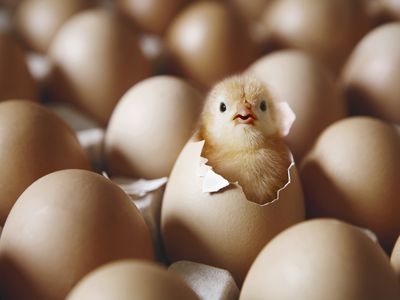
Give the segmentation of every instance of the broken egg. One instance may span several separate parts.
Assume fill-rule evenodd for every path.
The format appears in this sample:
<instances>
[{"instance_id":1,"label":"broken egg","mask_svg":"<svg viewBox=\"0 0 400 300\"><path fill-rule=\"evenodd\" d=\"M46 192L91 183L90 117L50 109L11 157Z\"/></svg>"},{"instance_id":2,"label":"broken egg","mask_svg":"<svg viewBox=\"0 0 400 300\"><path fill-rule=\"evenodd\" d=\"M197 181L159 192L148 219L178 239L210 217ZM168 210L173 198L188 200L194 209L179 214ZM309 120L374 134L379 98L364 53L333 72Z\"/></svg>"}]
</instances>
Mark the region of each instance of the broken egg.
<instances>
[{"instance_id":1,"label":"broken egg","mask_svg":"<svg viewBox=\"0 0 400 300\"><path fill-rule=\"evenodd\" d=\"M130 300L134 299L147 300L166 299L199 300L193 290L176 274L167 271L164 267L152 262L137 260L119 260L105 265L93 271L83 278L74 288L66 298L68 300L109 300L113 299L124 300Z\"/></svg>"},{"instance_id":2,"label":"broken egg","mask_svg":"<svg viewBox=\"0 0 400 300\"><path fill-rule=\"evenodd\" d=\"M279 299L284 300L319 300L323 299L338 300L350 299L355 300L374 300L378 299L393 300L400 298L400 287L394 272L384 251L361 230L344 222L332 219L318 219L300 223L284 231L273 239L261 252L253 263L244 283L239 300Z\"/></svg>"},{"instance_id":3,"label":"broken egg","mask_svg":"<svg viewBox=\"0 0 400 300\"><path fill-rule=\"evenodd\" d=\"M278 233L288 227L304 219L303 194L294 163L288 169L289 181L278 193L277 199L262 206L246 199L241 187L236 183L230 183L221 176L213 172L205 163L205 159L200 156L205 142L193 138L186 145L179 156L171 173L164 196L162 205L161 228L167 257L170 261L187 260L206 264L230 271L240 287L251 264L264 245Z\"/></svg>"},{"instance_id":4,"label":"broken egg","mask_svg":"<svg viewBox=\"0 0 400 300\"><path fill-rule=\"evenodd\" d=\"M0 256L8 268L2 271L7 274L0 284L7 292L7 299L63 299L76 283L88 273L103 264L120 259L153 259L153 251L148 228L138 210L124 191L114 183L100 175L89 171L72 169L54 172L39 179L29 186L18 199L6 221L0 241Z\"/></svg>"}]
</instances>

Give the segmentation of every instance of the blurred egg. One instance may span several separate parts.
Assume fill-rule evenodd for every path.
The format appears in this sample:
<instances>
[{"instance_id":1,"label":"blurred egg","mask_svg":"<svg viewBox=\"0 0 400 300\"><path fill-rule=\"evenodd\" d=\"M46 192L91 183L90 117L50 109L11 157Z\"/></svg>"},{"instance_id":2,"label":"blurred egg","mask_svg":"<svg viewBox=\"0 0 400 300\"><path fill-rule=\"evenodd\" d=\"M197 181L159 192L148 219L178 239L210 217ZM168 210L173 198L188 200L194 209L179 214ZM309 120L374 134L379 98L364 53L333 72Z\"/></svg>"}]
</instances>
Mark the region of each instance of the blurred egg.
<instances>
[{"instance_id":1,"label":"blurred egg","mask_svg":"<svg viewBox=\"0 0 400 300\"><path fill-rule=\"evenodd\" d=\"M283 0L279 1L275 1L267 8L264 16L265 28L267 33L266 42L272 44L277 47L292 47L299 48L308 52L335 71L339 70L352 49L361 37L366 33L369 28L369 20L367 10L366 1L362 0Z\"/></svg>"},{"instance_id":2,"label":"blurred egg","mask_svg":"<svg viewBox=\"0 0 400 300\"><path fill-rule=\"evenodd\" d=\"M333 77L325 67L319 63L306 53L296 50L281 50L265 56L261 58L252 64L247 71L259 79L266 84L274 100L281 102L287 102L296 115L296 119L286 139L296 159L300 160L311 146L322 130L331 123L341 118L345 117L346 113L345 103L338 90Z\"/></svg>"},{"instance_id":3,"label":"blurred egg","mask_svg":"<svg viewBox=\"0 0 400 300\"><path fill-rule=\"evenodd\" d=\"M52 99L71 102L89 114L102 124L106 124L117 102L129 87L150 74L149 64L139 48L135 34L123 23L110 13L99 9L79 13L68 20L57 33L49 50L49 54L55 65L55 71L50 80L50 93Z\"/></svg>"},{"instance_id":4,"label":"blurred egg","mask_svg":"<svg viewBox=\"0 0 400 300\"><path fill-rule=\"evenodd\" d=\"M36 101L38 100L37 87L32 76L29 72L24 53L20 45L9 35L0 32L0 101L15 98L27 99Z\"/></svg>"},{"instance_id":5,"label":"blurred egg","mask_svg":"<svg viewBox=\"0 0 400 300\"><path fill-rule=\"evenodd\" d=\"M399 182L400 174L400 136L393 126L379 120L367 117L353 117L336 122L324 130L309 153L304 159L300 167L300 172L305 194L307 210L310 216L323 217L335 217L369 229L376 233L381 244L390 250L400 233L400 204L399 200L400 188Z\"/></svg>"},{"instance_id":6,"label":"blurred egg","mask_svg":"<svg viewBox=\"0 0 400 300\"><path fill-rule=\"evenodd\" d=\"M147 32L161 35L164 33L167 27L182 7L186 4L187 0L117 0L116 2L122 14L128 17L133 23L137 25L143 30Z\"/></svg>"},{"instance_id":7,"label":"blurred egg","mask_svg":"<svg viewBox=\"0 0 400 300\"><path fill-rule=\"evenodd\" d=\"M261 17L265 8L266 8L268 4L272 2L272 0L254 0L250 1L246 0L228 0L228 1L244 19L250 22L254 22L258 21Z\"/></svg>"},{"instance_id":8,"label":"blurred egg","mask_svg":"<svg viewBox=\"0 0 400 300\"><path fill-rule=\"evenodd\" d=\"M1 167L0 172L0 192L1 196L0 205L0 225L3 225L12 206L23 191L34 181L47 174L60 169L74 168L89 169L89 161L84 151L80 145L74 133L61 119L48 109L37 104L27 101L13 100L0 103L0 163Z\"/></svg>"},{"instance_id":9,"label":"blurred egg","mask_svg":"<svg viewBox=\"0 0 400 300\"><path fill-rule=\"evenodd\" d=\"M8 261L28 284L32 290L26 287L21 280L16 281L9 278L4 284L9 287L7 299L17 299L14 294L25 290L25 299L30 299L31 293L41 299L63 299L75 284L90 271L101 265L114 260L126 258L153 259L153 254L149 232L140 213L123 190L104 177L92 172L81 170L62 170L50 174L41 178L28 187L15 204L5 224L0 241L0 256Z\"/></svg>"},{"instance_id":10,"label":"blurred egg","mask_svg":"<svg viewBox=\"0 0 400 300\"><path fill-rule=\"evenodd\" d=\"M236 16L228 6L222 2L216 1L202 1L195 2L185 7L174 20L168 29L166 38L167 46L173 61L173 66L177 71L207 87L230 74L238 72L244 69L256 58L257 52L254 42L250 38L244 25L240 23Z\"/></svg>"},{"instance_id":11,"label":"blurred egg","mask_svg":"<svg viewBox=\"0 0 400 300\"><path fill-rule=\"evenodd\" d=\"M352 112L359 114L366 114L375 116L391 122L400 123L400 22L397 22L381 26L372 31L362 39L353 52L344 70L343 79L344 86L346 93Z\"/></svg>"},{"instance_id":12,"label":"blurred egg","mask_svg":"<svg viewBox=\"0 0 400 300\"><path fill-rule=\"evenodd\" d=\"M176 161L168 182L163 200L161 223L161 229L167 256L170 261L187 260L206 264L228 270L233 276L240 287L252 262L266 243L282 230L304 219L303 194L294 164L289 169L289 182L278 192L278 198L269 203L262 205L247 200L241 188L237 183L233 183L217 192L210 193L201 191L205 179L198 174L202 166L200 155L205 141L190 140L187 144Z\"/></svg>"},{"instance_id":13,"label":"blurred egg","mask_svg":"<svg viewBox=\"0 0 400 300\"><path fill-rule=\"evenodd\" d=\"M157 76L145 80L132 87L121 99L113 113L106 133L104 145L107 168L111 175L127 176L139 178L153 179L169 175L175 161L183 147L194 131L198 117L201 111L203 103L203 98L200 92L183 80L172 76Z\"/></svg>"},{"instance_id":14,"label":"blurred egg","mask_svg":"<svg viewBox=\"0 0 400 300\"><path fill-rule=\"evenodd\" d=\"M140 300L151 300L172 299L197 300L199 299L192 289L190 289L180 277L160 266L154 263L137 260L120 260L122 261L112 262L93 271L83 278L73 289L66 299L69 300L108 300L112 299L125 300L137 299Z\"/></svg>"},{"instance_id":15,"label":"blurred egg","mask_svg":"<svg viewBox=\"0 0 400 300\"><path fill-rule=\"evenodd\" d=\"M391 259L390 257L391 263L397 274L399 281L400 279L400 237L399 237L396 242L394 247L391 253Z\"/></svg>"},{"instance_id":16,"label":"blurred egg","mask_svg":"<svg viewBox=\"0 0 400 300\"><path fill-rule=\"evenodd\" d=\"M15 13L15 21L17 32L25 43L33 50L39 52L46 52L53 38L58 30L67 19L77 12L88 7L89 7L89 0L84 0L24 0L19 4Z\"/></svg>"},{"instance_id":17,"label":"blurred egg","mask_svg":"<svg viewBox=\"0 0 400 300\"><path fill-rule=\"evenodd\" d=\"M349 299L353 300L400 299L400 289L394 272L384 251L365 234L360 229L340 221L327 219L319 219L301 223L286 230L273 239L260 253L248 273L239 300L274 299L318 300L323 299L338 300Z\"/></svg>"}]
</instances>

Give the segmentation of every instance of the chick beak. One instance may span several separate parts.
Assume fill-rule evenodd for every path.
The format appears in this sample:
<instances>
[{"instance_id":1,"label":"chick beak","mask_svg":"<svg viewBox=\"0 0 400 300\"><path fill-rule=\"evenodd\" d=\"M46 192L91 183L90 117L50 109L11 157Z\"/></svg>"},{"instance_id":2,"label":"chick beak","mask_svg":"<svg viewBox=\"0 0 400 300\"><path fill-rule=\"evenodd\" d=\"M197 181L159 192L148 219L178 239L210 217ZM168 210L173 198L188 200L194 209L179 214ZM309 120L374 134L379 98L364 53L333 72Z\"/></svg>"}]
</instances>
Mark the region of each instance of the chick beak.
<instances>
[{"instance_id":1,"label":"chick beak","mask_svg":"<svg viewBox=\"0 0 400 300\"><path fill-rule=\"evenodd\" d=\"M254 123L257 119L255 115L251 109L251 105L247 102L243 103L239 103L237 106L237 113L234 115L233 120L237 126L237 124L244 124L253 125Z\"/></svg>"}]
</instances>

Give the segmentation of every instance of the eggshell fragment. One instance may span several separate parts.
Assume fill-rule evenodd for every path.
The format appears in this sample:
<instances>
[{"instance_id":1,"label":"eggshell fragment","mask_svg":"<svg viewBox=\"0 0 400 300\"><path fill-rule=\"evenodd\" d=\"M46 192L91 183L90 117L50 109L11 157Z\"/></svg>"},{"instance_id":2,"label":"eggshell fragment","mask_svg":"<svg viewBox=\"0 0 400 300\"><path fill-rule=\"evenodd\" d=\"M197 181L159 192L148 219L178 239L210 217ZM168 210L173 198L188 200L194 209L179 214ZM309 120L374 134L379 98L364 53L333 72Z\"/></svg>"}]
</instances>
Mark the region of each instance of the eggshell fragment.
<instances>
[{"instance_id":1,"label":"eggshell fragment","mask_svg":"<svg viewBox=\"0 0 400 300\"><path fill-rule=\"evenodd\" d=\"M24 0L19 4L15 13L15 21L17 32L30 49L39 52L45 53L50 45L51 41L64 22L70 17L77 12L88 7L89 7L89 0L84 0Z\"/></svg>"},{"instance_id":2,"label":"eggshell fragment","mask_svg":"<svg viewBox=\"0 0 400 300\"><path fill-rule=\"evenodd\" d=\"M145 0L147 1L139 0L117 0L116 2L122 14L129 18L133 23L139 26L143 30L150 33L159 34L163 34L170 23L182 7L186 4L187 0Z\"/></svg>"},{"instance_id":3,"label":"eggshell fragment","mask_svg":"<svg viewBox=\"0 0 400 300\"><path fill-rule=\"evenodd\" d=\"M166 189L163 200L161 223L162 234L167 255L170 261L187 260L206 264L228 270L240 286L251 264L262 247L274 236L287 227L304 219L303 195L294 165L289 169L290 181L279 193L279 198L265 205L260 205L247 200L240 186L232 184L218 192L212 193L202 193L202 179L199 175L202 161L200 155L205 141L190 140L187 144L178 158L172 171Z\"/></svg>"},{"instance_id":4,"label":"eggshell fragment","mask_svg":"<svg viewBox=\"0 0 400 300\"><path fill-rule=\"evenodd\" d=\"M241 291L240 300L279 299L318 300L322 299L335 300L350 299L354 300L399 299L400 295L400 287L387 257L380 247L372 241L359 229L340 221L325 219L319 219L301 223L286 230L274 238L261 252L251 267Z\"/></svg>"},{"instance_id":5,"label":"eggshell fragment","mask_svg":"<svg viewBox=\"0 0 400 300\"><path fill-rule=\"evenodd\" d=\"M23 191L32 183L39 178L49 173L62 169L73 168L90 169L89 161L73 132L64 122L53 113L44 107L29 101L13 100L0 103L0 175L0 192L1 196L0 207L0 225L3 225L12 206Z\"/></svg>"},{"instance_id":6,"label":"eggshell fragment","mask_svg":"<svg viewBox=\"0 0 400 300\"><path fill-rule=\"evenodd\" d=\"M250 66L246 72L254 76L260 80L266 85L274 100L281 102L287 101L295 113L296 119L286 139L291 150L296 159L300 160L310 148L315 140L325 127L346 115L346 108L344 100L340 94L333 77L325 67L319 63L309 55L304 52L296 50L281 50L265 56L259 59Z\"/></svg>"},{"instance_id":7,"label":"eggshell fragment","mask_svg":"<svg viewBox=\"0 0 400 300\"><path fill-rule=\"evenodd\" d=\"M352 117L337 122L331 125L322 133L309 153L304 159L300 167L300 172L306 199L307 210L310 216L323 217L335 217L369 229L376 233L381 244L387 249L391 249L400 232L400 204L399 200L400 188L399 182L400 174L400 136L394 127L380 120L367 117Z\"/></svg>"},{"instance_id":8,"label":"eggshell fragment","mask_svg":"<svg viewBox=\"0 0 400 300\"><path fill-rule=\"evenodd\" d=\"M108 172L112 175L151 179L168 176L179 153L193 132L203 104L203 98L200 92L183 80L172 76L156 76L143 81L132 87L121 99L113 113L106 132L104 148Z\"/></svg>"},{"instance_id":9,"label":"eggshell fragment","mask_svg":"<svg viewBox=\"0 0 400 300\"><path fill-rule=\"evenodd\" d=\"M256 47L243 26L233 12L227 5L219 1L200 1L189 5L179 13L170 26L167 31L166 40L168 49L170 53L174 69L204 86L208 87L227 76L240 71L247 67L257 56L257 51Z\"/></svg>"},{"instance_id":10,"label":"eggshell fragment","mask_svg":"<svg viewBox=\"0 0 400 300\"><path fill-rule=\"evenodd\" d=\"M360 114L365 114L375 116L391 122L400 123L400 26L400 22L380 26L369 33L362 39L354 50L347 63L343 75L343 82L346 95L353 113Z\"/></svg>"},{"instance_id":11,"label":"eggshell fragment","mask_svg":"<svg viewBox=\"0 0 400 300\"><path fill-rule=\"evenodd\" d=\"M135 33L128 28L125 24L110 13L100 9L83 11L69 19L62 27L54 38L49 50L49 54L54 63L54 74L51 76L49 86L51 98L72 103L89 114L104 126L106 124L117 102L129 87L150 74L149 63L139 48Z\"/></svg>"},{"instance_id":12,"label":"eggshell fragment","mask_svg":"<svg viewBox=\"0 0 400 300\"><path fill-rule=\"evenodd\" d=\"M149 232L138 210L131 202L128 196L115 184L98 174L82 170L61 170L41 178L28 187L15 204L6 222L0 241L0 256L6 259L13 268L30 286L32 291L20 280L5 279L4 285L8 287L8 299L17 299L14 294L25 290L25 299L31 299L30 295L36 295L41 299L63 299L74 285L90 271L103 264L114 260L126 258L153 259Z\"/></svg>"},{"instance_id":13,"label":"eggshell fragment","mask_svg":"<svg viewBox=\"0 0 400 300\"><path fill-rule=\"evenodd\" d=\"M142 300L159 299L174 299L197 300L199 299L193 291L185 283L182 279L157 264L138 260L122 260L116 262L110 263L95 270L83 278L67 297L67 300L103 300L108 300L112 299L125 300L138 299Z\"/></svg>"},{"instance_id":14,"label":"eggshell fragment","mask_svg":"<svg viewBox=\"0 0 400 300\"><path fill-rule=\"evenodd\" d=\"M26 99L34 101L38 101L38 93L36 84L32 76L29 72L25 58L25 54L19 44L9 35L0 32L0 101L11 99L18 99L16 98Z\"/></svg>"},{"instance_id":15,"label":"eggshell fragment","mask_svg":"<svg viewBox=\"0 0 400 300\"><path fill-rule=\"evenodd\" d=\"M276 47L293 48L299 48L309 53L322 62L334 70L338 72L352 49L361 37L369 30L370 22L367 11L366 1L360 0L282 0L273 2L267 8L265 12L264 19L266 34L266 43L271 44Z\"/></svg>"}]
</instances>

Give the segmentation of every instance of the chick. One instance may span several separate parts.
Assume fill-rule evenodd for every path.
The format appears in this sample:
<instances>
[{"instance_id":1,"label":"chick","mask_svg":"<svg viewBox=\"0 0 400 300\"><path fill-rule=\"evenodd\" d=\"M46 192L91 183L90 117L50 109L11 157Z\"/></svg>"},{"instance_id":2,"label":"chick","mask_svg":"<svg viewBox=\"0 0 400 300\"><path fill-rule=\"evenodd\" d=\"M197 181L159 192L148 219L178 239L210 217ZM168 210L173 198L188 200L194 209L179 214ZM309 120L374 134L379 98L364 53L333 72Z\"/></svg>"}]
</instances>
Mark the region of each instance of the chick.
<instances>
[{"instance_id":1,"label":"chick","mask_svg":"<svg viewBox=\"0 0 400 300\"><path fill-rule=\"evenodd\" d=\"M239 182L248 200L261 204L274 200L277 196L277 191L288 182L288 168L291 164L290 153L279 130L279 124L277 110L266 87L256 79L246 76L233 76L217 84L208 95L200 120L199 133L200 138L205 140L202 156L208 159L208 165L212 166L215 171L231 182Z\"/></svg>"}]
</instances>

